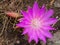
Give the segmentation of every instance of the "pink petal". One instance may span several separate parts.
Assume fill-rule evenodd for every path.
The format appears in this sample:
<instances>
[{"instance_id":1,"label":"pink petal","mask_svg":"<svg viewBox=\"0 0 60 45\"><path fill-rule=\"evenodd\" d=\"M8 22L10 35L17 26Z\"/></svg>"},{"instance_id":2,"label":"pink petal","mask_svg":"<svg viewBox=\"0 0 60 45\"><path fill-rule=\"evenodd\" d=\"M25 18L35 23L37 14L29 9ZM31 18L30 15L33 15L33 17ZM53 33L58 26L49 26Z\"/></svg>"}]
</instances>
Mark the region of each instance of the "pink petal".
<instances>
[{"instance_id":1,"label":"pink petal","mask_svg":"<svg viewBox=\"0 0 60 45\"><path fill-rule=\"evenodd\" d=\"M33 36L29 37L28 41L29 43L34 39L31 37Z\"/></svg>"},{"instance_id":2,"label":"pink petal","mask_svg":"<svg viewBox=\"0 0 60 45\"><path fill-rule=\"evenodd\" d=\"M25 34L27 34L29 29L25 29L25 31L24 29L22 35Z\"/></svg>"},{"instance_id":3,"label":"pink petal","mask_svg":"<svg viewBox=\"0 0 60 45\"><path fill-rule=\"evenodd\" d=\"M41 8L41 9L45 9L46 7L44 3Z\"/></svg>"},{"instance_id":4,"label":"pink petal","mask_svg":"<svg viewBox=\"0 0 60 45\"><path fill-rule=\"evenodd\" d=\"M45 5L43 5L39 12L40 17L39 15L40 19L42 19L43 18L46 11L46 9Z\"/></svg>"},{"instance_id":5,"label":"pink petal","mask_svg":"<svg viewBox=\"0 0 60 45\"><path fill-rule=\"evenodd\" d=\"M45 36L49 38L52 38L52 34L49 32L45 30L41 29L40 28L41 33Z\"/></svg>"},{"instance_id":6,"label":"pink petal","mask_svg":"<svg viewBox=\"0 0 60 45\"><path fill-rule=\"evenodd\" d=\"M30 20L24 19L23 18L22 22L19 23L30 24L31 23Z\"/></svg>"},{"instance_id":7,"label":"pink petal","mask_svg":"<svg viewBox=\"0 0 60 45\"><path fill-rule=\"evenodd\" d=\"M38 43L38 38L36 32L36 30L33 30L34 38L35 42Z\"/></svg>"},{"instance_id":8,"label":"pink petal","mask_svg":"<svg viewBox=\"0 0 60 45\"><path fill-rule=\"evenodd\" d=\"M31 7L29 5L28 8L28 14L31 19L33 18L33 11Z\"/></svg>"},{"instance_id":9,"label":"pink petal","mask_svg":"<svg viewBox=\"0 0 60 45\"><path fill-rule=\"evenodd\" d=\"M17 25L16 23L16 26L23 27L29 27L29 24L22 23L18 23Z\"/></svg>"},{"instance_id":10,"label":"pink petal","mask_svg":"<svg viewBox=\"0 0 60 45\"><path fill-rule=\"evenodd\" d=\"M53 9L49 9L51 10L46 11L44 18L46 19L52 16L54 13Z\"/></svg>"},{"instance_id":11,"label":"pink petal","mask_svg":"<svg viewBox=\"0 0 60 45\"><path fill-rule=\"evenodd\" d=\"M55 23L59 20L55 19L51 18L53 19L48 20L44 22L44 25L50 25Z\"/></svg>"},{"instance_id":12,"label":"pink petal","mask_svg":"<svg viewBox=\"0 0 60 45\"><path fill-rule=\"evenodd\" d=\"M34 37L35 34L32 34L29 39L29 43L30 42L33 40L37 43L38 43L38 39L35 35Z\"/></svg>"},{"instance_id":13,"label":"pink petal","mask_svg":"<svg viewBox=\"0 0 60 45\"><path fill-rule=\"evenodd\" d=\"M31 20L31 19L28 13L24 11L21 11L22 15L23 13L24 18L28 19L26 20Z\"/></svg>"},{"instance_id":14,"label":"pink petal","mask_svg":"<svg viewBox=\"0 0 60 45\"><path fill-rule=\"evenodd\" d=\"M46 44L46 40L44 35L38 30L39 31L36 31L38 38L45 42Z\"/></svg>"},{"instance_id":15,"label":"pink petal","mask_svg":"<svg viewBox=\"0 0 60 45\"><path fill-rule=\"evenodd\" d=\"M45 30L54 30L56 29L50 26L43 26L42 28Z\"/></svg>"},{"instance_id":16,"label":"pink petal","mask_svg":"<svg viewBox=\"0 0 60 45\"><path fill-rule=\"evenodd\" d=\"M33 40L37 43L38 43L38 38L36 33L35 30L31 29L30 29L28 34L30 38L29 37L29 41L30 43L32 39Z\"/></svg>"},{"instance_id":17,"label":"pink petal","mask_svg":"<svg viewBox=\"0 0 60 45\"><path fill-rule=\"evenodd\" d=\"M30 29L28 32L29 40L28 38L29 44L33 39L33 32L32 34L33 30Z\"/></svg>"},{"instance_id":18,"label":"pink petal","mask_svg":"<svg viewBox=\"0 0 60 45\"><path fill-rule=\"evenodd\" d=\"M33 18L35 18L35 15L36 17L39 11L39 7L36 1L33 6Z\"/></svg>"}]
</instances>

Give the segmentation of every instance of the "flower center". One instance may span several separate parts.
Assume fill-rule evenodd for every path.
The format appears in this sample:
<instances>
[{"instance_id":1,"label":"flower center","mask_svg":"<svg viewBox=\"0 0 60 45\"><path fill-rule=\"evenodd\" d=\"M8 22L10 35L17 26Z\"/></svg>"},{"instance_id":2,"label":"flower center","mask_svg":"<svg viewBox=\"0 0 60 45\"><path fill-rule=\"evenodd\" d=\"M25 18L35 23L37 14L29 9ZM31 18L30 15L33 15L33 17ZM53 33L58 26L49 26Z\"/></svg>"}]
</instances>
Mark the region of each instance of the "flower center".
<instances>
[{"instance_id":1,"label":"flower center","mask_svg":"<svg viewBox=\"0 0 60 45\"><path fill-rule=\"evenodd\" d=\"M37 19L33 19L31 22L31 26L34 28L39 28L40 26L40 21Z\"/></svg>"}]
</instances>

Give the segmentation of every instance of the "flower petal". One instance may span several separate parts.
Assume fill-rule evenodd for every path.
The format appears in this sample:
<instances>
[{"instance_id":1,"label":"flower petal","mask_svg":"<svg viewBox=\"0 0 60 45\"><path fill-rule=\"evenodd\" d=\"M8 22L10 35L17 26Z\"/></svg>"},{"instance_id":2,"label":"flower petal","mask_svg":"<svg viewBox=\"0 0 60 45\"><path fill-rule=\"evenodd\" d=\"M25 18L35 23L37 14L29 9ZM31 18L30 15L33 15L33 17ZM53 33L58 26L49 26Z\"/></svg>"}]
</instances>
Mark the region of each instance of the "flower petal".
<instances>
[{"instance_id":1,"label":"flower petal","mask_svg":"<svg viewBox=\"0 0 60 45\"><path fill-rule=\"evenodd\" d=\"M45 12L44 18L46 19L52 16L54 13L53 9L49 9L51 10L46 11L46 14Z\"/></svg>"},{"instance_id":2,"label":"flower petal","mask_svg":"<svg viewBox=\"0 0 60 45\"><path fill-rule=\"evenodd\" d=\"M44 22L44 25L48 25L55 24L58 20L54 18L50 19Z\"/></svg>"},{"instance_id":3,"label":"flower petal","mask_svg":"<svg viewBox=\"0 0 60 45\"><path fill-rule=\"evenodd\" d=\"M29 29L24 28L26 29L24 30L23 31L22 35L25 34L27 34Z\"/></svg>"},{"instance_id":4,"label":"flower petal","mask_svg":"<svg viewBox=\"0 0 60 45\"><path fill-rule=\"evenodd\" d=\"M29 37L29 41L30 43L32 39L33 40L37 43L38 43L38 38L36 33L35 30L34 30L30 28L30 31L28 33ZM31 36L31 34L32 34L32 35Z\"/></svg>"},{"instance_id":5,"label":"flower petal","mask_svg":"<svg viewBox=\"0 0 60 45\"><path fill-rule=\"evenodd\" d=\"M50 26L44 26L40 28L44 28L43 29L48 31L49 30L54 30L56 29Z\"/></svg>"},{"instance_id":6,"label":"flower petal","mask_svg":"<svg viewBox=\"0 0 60 45\"><path fill-rule=\"evenodd\" d=\"M41 20L43 18L46 11L46 9L45 5L43 5L38 14L41 15L39 16Z\"/></svg>"},{"instance_id":7,"label":"flower petal","mask_svg":"<svg viewBox=\"0 0 60 45\"><path fill-rule=\"evenodd\" d=\"M52 38L52 34L49 32L43 29L40 30L43 35L49 38Z\"/></svg>"},{"instance_id":8,"label":"flower petal","mask_svg":"<svg viewBox=\"0 0 60 45\"><path fill-rule=\"evenodd\" d=\"M23 27L29 27L29 24L22 23L18 23L17 25L16 23L16 26Z\"/></svg>"},{"instance_id":9,"label":"flower petal","mask_svg":"<svg viewBox=\"0 0 60 45\"><path fill-rule=\"evenodd\" d=\"M30 18L33 18L33 11L31 7L29 5L28 8L28 14Z\"/></svg>"},{"instance_id":10,"label":"flower petal","mask_svg":"<svg viewBox=\"0 0 60 45\"><path fill-rule=\"evenodd\" d=\"M39 7L36 1L33 6L33 18L35 18L35 15L36 17L39 11Z\"/></svg>"},{"instance_id":11,"label":"flower petal","mask_svg":"<svg viewBox=\"0 0 60 45\"><path fill-rule=\"evenodd\" d=\"M22 15L23 13L24 18L28 19L26 20L31 20L31 19L28 13L24 11L21 11Z\"/></svg>"},{"instance_id":12,"label":"flower petal","mask_svg":"<svg viewBox=\"0 0 60 45\"><path fill-rule=\"evenodd\" d=\"M36 31L38 38L42 40L46 43L46 40L44 35L38 30L39 31Z\"/></svg>"}]
</instances>

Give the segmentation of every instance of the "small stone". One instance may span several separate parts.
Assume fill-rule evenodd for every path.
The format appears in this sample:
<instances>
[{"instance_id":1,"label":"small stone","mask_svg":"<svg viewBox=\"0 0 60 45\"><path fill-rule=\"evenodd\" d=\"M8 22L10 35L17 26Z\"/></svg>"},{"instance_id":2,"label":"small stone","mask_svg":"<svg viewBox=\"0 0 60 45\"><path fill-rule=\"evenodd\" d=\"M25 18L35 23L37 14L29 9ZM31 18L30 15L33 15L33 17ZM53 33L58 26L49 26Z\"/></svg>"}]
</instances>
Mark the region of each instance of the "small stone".
<instances>
[{"instance_id":1,"label":"small stone","mask_svg":"<svg viewBox=\"0 0 60 45\"><path fill-rule=\"evenodd\" d=\"M56 16L57 19L60 17Z\"/></svg>"},{"instance_id":2,"label":"small stone","mask_svg":"<svg viewBox=\"0 0 60 45\"><path fill-rule=\"evenodd\" d=\"M50 39L48 45L50 44L55 45L60 45L60 31L59 31L55 33L54 34L54 35L52 39ZM51 42L52 42L52 43L51 44Z\"/></svg>"},{"instance_id":3,"label":"small stone","mask_svg":"<svg viewBox=\"0 0 60 45\"><path fill-rule=\"evenodd\" d=\"M55 8L56 7L60 7L60 0L56 0L54 3Z\"/></svg>"}]
</instances>

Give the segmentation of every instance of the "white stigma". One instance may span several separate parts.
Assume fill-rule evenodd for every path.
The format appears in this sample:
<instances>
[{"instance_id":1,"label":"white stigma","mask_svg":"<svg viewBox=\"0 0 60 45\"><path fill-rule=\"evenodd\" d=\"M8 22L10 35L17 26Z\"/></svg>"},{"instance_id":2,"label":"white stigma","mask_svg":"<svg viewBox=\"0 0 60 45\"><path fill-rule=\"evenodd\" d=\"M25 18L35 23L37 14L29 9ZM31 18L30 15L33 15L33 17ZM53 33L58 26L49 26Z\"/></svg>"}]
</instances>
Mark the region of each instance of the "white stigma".
<instances>
[{"instance_id":1,"label":"white stigma","mask_svg":"<svg viewBox=\"0 0 60 45\"><path fill-rule=\"evenodd\" d=\"M39 19L32 19L31 24L32 27L35 28L39 28L40 27L40 23Z\"/></svg>"}]
</instances>

